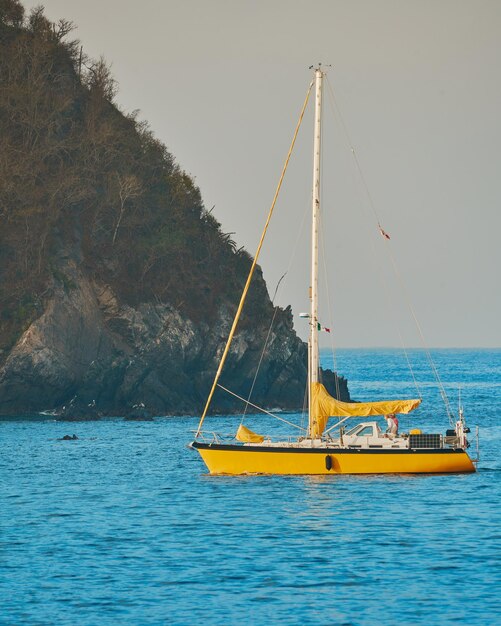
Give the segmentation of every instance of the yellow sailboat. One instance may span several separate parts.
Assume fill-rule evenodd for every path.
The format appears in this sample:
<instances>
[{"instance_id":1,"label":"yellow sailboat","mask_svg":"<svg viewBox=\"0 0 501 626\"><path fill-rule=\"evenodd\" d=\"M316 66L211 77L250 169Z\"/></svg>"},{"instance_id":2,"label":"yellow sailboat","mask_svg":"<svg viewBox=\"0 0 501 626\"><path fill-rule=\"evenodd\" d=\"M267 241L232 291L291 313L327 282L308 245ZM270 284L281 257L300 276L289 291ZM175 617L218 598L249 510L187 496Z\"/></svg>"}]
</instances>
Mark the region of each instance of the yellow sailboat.
<instances>
[{"instance_id":1,"label":"yellow sailboat","mask_svg":"<svg viewBox=\"0 0 501 626\"><path fill-rule=\"evenodd\" d=\"M462 409L454 426L445 434L424 434L419 430L411 431L408 435L398 436L398 428L390 428L390 432L383 433L377 421L364 421L346 431L344 426L348 419L386 416L390 425L396 414L408 414L420 405L421 399L411 399L358 403L343 402L331 396L319 380L318 311L318 242L320 199L320 138L321 134L323 69L319 65L314 72L273 201L241 298L213 384L193 442L189 445L198 451L211 474L241 475L247 474L316 475L405 473L446 473L475 472L475 466L468 454L467 430ZM266 233L310 94L314 86L315 94L312 217L310 312L305 316L309 318L310 329L308 357L308 425L304 436L279 442L255 433L241 424L230 444L224 441L216 434L203 432L203 425L220 378L238 323ZM339 418L332 427L328 427L329 418Z\"/></svg>"}]
</instances>

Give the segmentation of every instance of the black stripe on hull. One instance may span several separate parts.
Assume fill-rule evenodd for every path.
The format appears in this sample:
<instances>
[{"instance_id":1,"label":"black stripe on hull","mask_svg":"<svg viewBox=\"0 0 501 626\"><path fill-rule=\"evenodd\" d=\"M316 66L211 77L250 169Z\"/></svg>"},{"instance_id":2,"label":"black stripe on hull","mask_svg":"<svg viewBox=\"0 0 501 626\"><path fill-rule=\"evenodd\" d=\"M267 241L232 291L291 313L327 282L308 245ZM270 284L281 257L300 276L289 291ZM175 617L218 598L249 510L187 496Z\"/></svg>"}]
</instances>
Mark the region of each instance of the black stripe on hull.
<instances>
[{"instance_id":1,"label":"black stripe on hull","mask_svg":"<svg viewBox=\"0 0 501 626\"><path fill-rule=\"evenodd\" d=\"M336 455L345 454L449 454L465 453L465 450L460 448L440 448L434 449L426 448L386 449L354 448L350 449L344 448L306 448L294 447L289 448L285 447L255 446L250 446L227 444L210 444L193 441L190 446L196 449L205 449L235 451L252 453L255 452L291 453L324 454L332 454Z\"/></svg>"}]
</instances>

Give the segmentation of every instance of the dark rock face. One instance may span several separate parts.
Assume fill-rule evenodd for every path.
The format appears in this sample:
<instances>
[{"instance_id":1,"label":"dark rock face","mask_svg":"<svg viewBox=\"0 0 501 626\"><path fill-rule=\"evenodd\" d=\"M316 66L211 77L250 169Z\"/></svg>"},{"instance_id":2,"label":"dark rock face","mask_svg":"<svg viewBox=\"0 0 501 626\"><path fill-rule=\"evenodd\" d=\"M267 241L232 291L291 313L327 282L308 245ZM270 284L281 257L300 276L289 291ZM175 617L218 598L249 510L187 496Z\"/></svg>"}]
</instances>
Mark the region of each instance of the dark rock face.
<instances>
[{"instance_id":1,"label":"dark rock face","mask_svg":"<svg viewBox=\"0 0 501 626\"><path fill-rule=\"evenodd\" d=\"M134 405L144 404L146 410L155 414L197 414L203 409L232 321L232 312L223 304L214 324L192 322L166 303L143 303L136 307L121 303L110 286L91 281L72 259L65 259L64 271L75 286L69 293L60 285L56 285L44 312L22 335L0 369L0 412L37 411L65 406L62 417L68 419L101 414L128 414ZM265 407L293 409L302 407L306 380L306 347L292 329L292 315L289 309L278 313L250 400ZM248 396L270 324L261 322L255 328L247 326L236 335L220 383L244 398ZM242 402L218 389L211 408L213 412L238 410ZM341 398L349 400L346 381L340 377ZM326 375L326 382L333 392L333 376Z\"/></svg>"}]
</instances>

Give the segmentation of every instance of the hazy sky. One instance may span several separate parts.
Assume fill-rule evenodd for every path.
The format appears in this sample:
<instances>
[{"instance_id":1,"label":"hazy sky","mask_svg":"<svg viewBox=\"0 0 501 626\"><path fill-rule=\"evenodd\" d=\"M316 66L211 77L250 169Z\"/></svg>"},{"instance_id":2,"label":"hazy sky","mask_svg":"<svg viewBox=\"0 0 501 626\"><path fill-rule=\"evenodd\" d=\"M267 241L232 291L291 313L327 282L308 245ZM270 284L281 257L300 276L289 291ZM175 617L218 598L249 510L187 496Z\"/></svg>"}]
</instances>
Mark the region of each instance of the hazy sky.
<instances>
[{"instance_id":1,"label":"hazy sky","mask_svg":"<svg viewBox=\"0 0 501 626\"><path fill-rule=\"evenodd\" d=\"M326 266L330 269L328 285L332 317L324 294L322 323L333 326L336 346L399 346L401 334L407 347L421 344L406 303L411 301L428 346L501 346L500 234L501 230L501 2L497 0L268 0L264 1L184 0L45 0L48 18L67 17L79 27L76 33L89 56L105 55L120 86L117 103L125 111L137 110L200 186L204 201L236 241L254 254L311 74L307 66L320 61L333 66L327 73L382 225L391 236L390 246L404 290L395 275L344 135L326 89L322 196ZM312 110L304 123L261 262L271 296L281 275L289 269L276 300L282 305L291 303L296 314L308 308L309 236L307 223L297 246L301 223L310 203ZM295 327L304 337L307 325L295 317ZM40 4L24 1L26 8Z\"/></svg>"}]
</instances>

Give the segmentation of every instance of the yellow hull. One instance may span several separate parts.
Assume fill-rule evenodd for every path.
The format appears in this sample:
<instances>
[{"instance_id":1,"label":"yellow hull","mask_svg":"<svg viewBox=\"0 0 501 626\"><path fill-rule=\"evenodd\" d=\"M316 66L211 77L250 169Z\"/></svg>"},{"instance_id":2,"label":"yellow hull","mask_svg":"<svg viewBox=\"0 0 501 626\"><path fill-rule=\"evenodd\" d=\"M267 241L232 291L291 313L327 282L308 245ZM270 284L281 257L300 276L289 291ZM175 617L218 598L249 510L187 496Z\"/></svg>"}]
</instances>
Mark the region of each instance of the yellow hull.
<instances>
[{"instance_id":1,"label":"yellow hull","mask_svg":"<svg viewBox=\"0 0 501 626\"><path fill-rule=\"evenodd\" d=\"M265 446L251 446L215 444L206 444L195 442L191 446L197 449L211 474L239 475L246 474L311 475L409 473L456 473L475 472L475 466L466 451L458 449L406 449L388 451L355 449L339 450L340 449L276 448Z\"/></svg>"}]
</instances>

